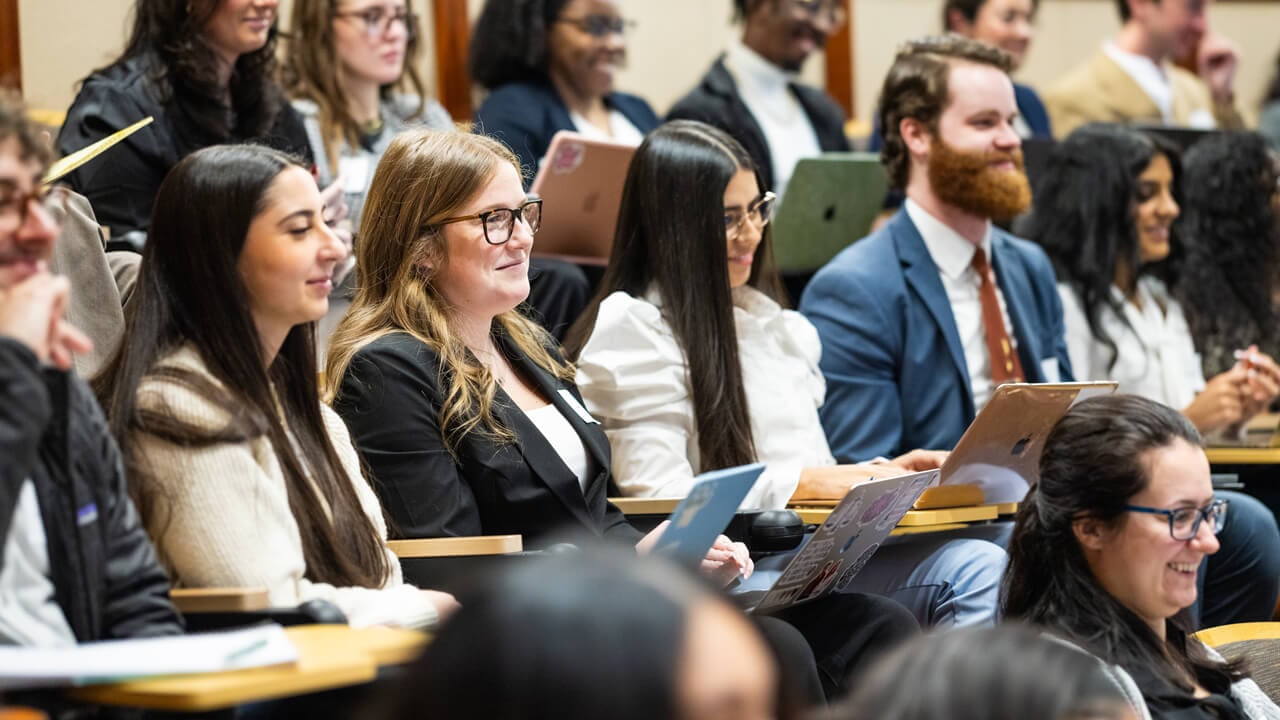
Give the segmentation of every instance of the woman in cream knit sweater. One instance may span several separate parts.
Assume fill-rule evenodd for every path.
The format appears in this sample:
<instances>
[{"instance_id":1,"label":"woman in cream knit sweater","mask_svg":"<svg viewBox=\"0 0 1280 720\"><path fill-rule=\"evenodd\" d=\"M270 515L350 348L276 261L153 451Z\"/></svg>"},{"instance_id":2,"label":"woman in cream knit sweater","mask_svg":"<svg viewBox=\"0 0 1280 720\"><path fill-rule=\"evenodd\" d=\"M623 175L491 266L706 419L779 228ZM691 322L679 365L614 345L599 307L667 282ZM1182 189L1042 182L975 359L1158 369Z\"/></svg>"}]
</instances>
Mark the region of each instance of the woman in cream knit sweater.
<instances>
[{"instance_id":1,"label":"woman in cream knit sweater","mask_svg":"<svg viewBox=\"0 0 1280 720\"><path fill-rule=\"evenodd\" d=\"M318 598L335 603L354 625L430 626L456 605L451 596L404 585L395 556L385 547L386 529L379 502L361 474L358 459L342 421L317 398L313 323L327 311L331 271L347 252L323 222L320 196L313 178L286 155L254 146L220 146L198 151L174 167L159 190L135 296L128 310L126 341L94 383L124 454L133 494L162 560L180 586L264 586L273 605L286 606Z\"/></svg>"}]
</instances>

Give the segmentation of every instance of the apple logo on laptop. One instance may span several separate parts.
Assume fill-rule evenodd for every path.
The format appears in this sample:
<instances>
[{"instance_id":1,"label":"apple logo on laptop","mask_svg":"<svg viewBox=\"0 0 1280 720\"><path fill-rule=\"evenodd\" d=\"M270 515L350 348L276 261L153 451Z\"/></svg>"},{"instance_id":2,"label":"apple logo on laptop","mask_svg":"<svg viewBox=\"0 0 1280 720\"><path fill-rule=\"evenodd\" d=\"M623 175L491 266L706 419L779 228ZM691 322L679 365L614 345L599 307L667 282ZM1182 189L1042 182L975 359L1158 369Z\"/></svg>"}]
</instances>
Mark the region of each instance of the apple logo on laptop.
<instances>
[{"instance_id":1,"label":"apple logo on laptop","mask_svg":"<svg viewBox=\"0 0 1280 720\"><path fill-rule=\"evenodd\" d=\"M1018 440L1013 446L1010 454L1016 457L1022 455L1031 441L1032 440L1032 436L1027 436Z\"/></svg>"},{"instance_id":2,"label":"apple logo on laptop","mask_svg":"<svg viewBox=\"0 0 1280 720\"><path fill-rule=\"evenodd\" d=\"M595 211L599 198L599 192L590 192L584 197L583 204L583 211L586 213L592 213Z\"/></svg>"},{"instance_id":3,"label":"apple logo on laptop","mask_svg":"<svg viewBox=\"0 0 1280 720\"><path fill-rule=\"evenodd\" d=\"M824 221L829 222L833 220L835 216L836 212L836 207L834 204L826 207L823 213L823 217Z\"/></svg>"}]
</instances>

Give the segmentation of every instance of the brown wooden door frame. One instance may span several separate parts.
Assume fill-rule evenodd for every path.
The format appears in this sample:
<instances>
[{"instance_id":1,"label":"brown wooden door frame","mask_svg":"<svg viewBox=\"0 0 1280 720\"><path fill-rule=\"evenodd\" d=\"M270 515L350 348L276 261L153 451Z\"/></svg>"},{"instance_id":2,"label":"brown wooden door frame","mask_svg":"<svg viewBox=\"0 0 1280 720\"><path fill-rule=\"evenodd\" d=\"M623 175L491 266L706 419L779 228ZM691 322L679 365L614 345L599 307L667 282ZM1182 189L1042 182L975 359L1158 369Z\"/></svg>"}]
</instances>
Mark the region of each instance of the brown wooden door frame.
<instances>
[{"instance_id":1,"label":"brown wooden door frame","mask_svg":"<svg viewBox=\"0 0 1280 720\"><path fill-rule=\"evenodd\" d=\"M0 0L0 85L22 92L22 76L18 6L18 0Z\"/></svg>"},{"instance_id":2,"label":"brown wooden door frame","mask_svg":"<svg viewBox=\"0 0 1280 720\"><path fill-rule=\"evenodd\" d=\"M436 94L439 101L456 121L469 121L471 117L471 83L467 66L470 26L466 0L428 0L432 8L435 46L436 78Z\"/></svg>"},{"instance_id":3,"label":"brown wooden door frame","mask_svg":"<svg viewBox=\"0 0 1280 720\"><path fill-rule=\"evenodd\" d=\"M854 27L854 2L846 2L847 22L827 39L825 54L825 68L826 90L844 110L846 120L856 117L856 86L853 33Z\"/></svg>"}]
</instances>

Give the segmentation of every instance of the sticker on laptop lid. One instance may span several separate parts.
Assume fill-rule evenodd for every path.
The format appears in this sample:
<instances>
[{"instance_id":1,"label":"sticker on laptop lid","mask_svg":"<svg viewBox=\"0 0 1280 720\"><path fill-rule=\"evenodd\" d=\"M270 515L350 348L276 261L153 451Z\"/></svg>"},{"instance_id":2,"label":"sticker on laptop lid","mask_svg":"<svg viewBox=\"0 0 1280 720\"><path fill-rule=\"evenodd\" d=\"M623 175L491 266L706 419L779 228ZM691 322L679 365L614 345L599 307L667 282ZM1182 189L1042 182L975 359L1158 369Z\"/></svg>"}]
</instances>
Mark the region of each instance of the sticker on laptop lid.
<instances>
[{"instance_id":1,"label":"sticker on laptop lid","mask_svg":"<svg viewBox=\"0 0 1280 720\"><path fill-rule=\"evenodd\" d=\"M566 141L559 143L557 150L551 160L551 171L562 174L571 173L581 165L585 157L586 149L583 143L575 141Z\"/></svg>"}]
</instances>

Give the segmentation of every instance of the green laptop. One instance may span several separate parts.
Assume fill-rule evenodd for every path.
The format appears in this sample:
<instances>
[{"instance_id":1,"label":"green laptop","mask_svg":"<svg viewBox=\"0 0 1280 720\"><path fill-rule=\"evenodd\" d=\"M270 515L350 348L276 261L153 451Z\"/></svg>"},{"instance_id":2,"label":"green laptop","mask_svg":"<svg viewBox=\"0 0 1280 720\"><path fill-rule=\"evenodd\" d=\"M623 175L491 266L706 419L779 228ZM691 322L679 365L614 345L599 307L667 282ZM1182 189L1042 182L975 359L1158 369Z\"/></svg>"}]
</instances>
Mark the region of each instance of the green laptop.
<instances>
[{"instance_id":1,"label":"green laptop","mask_svg":"<svg viewBox=\"0 0 1280 720\"><path fill-rule=\"evenodd\" d=\"M800 160L796 166L774 218L772 234L775 258L780 271L813 271L823 266L841 250L867 233L883 205L888 183L878 155L873 153L829 153Z\"/></svg>"}]
</instances>

